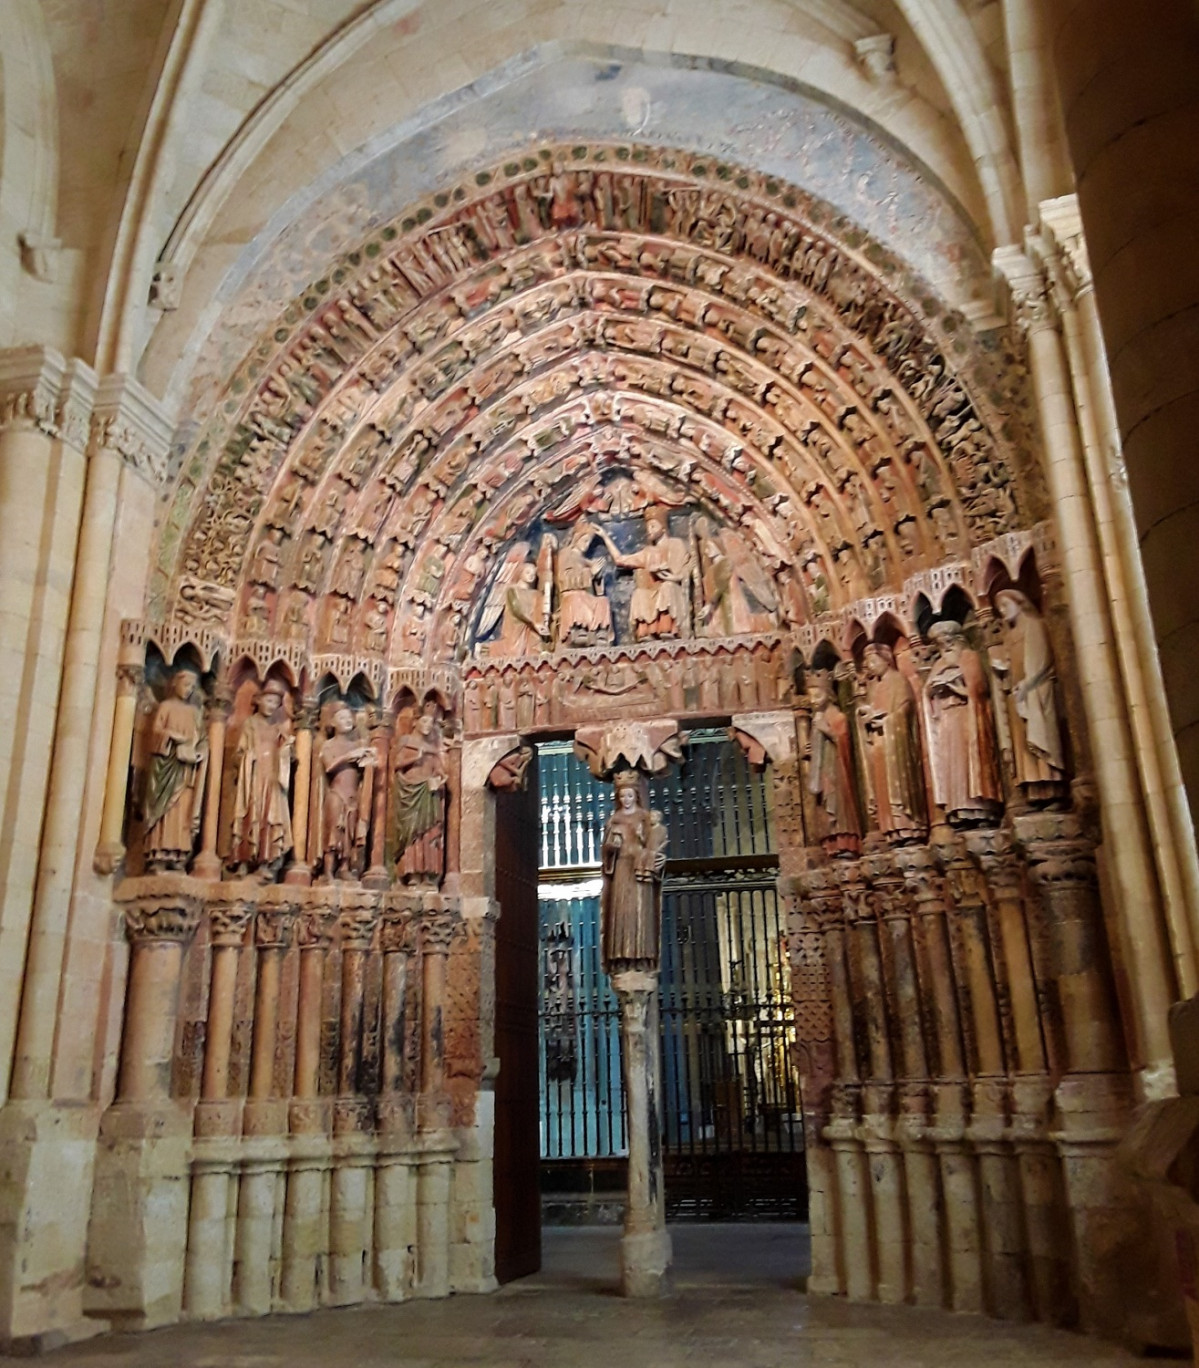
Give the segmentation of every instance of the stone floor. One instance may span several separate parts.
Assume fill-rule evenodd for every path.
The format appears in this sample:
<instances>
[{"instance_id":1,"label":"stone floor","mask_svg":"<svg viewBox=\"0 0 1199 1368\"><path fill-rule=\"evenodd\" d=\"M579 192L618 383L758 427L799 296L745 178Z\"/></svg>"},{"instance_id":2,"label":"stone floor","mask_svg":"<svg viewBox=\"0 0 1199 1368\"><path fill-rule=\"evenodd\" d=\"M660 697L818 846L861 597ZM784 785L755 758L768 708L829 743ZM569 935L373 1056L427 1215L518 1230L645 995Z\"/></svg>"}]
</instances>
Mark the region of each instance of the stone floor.
<instances>
[{"instance_id":1,"label":"stone floor","mask_svg":"<svg viewBox=\"0 0 1199 1368\"><path fill-rule=\"evenodd\" d=\"M1036 1326L1011 1326L979 1318L806 1299L798 1289L805 1249L802 1226L674 1226L675 1294L661 1301L631 1304L615 1295L619 1231L601 1227L546 1230L543 1271L490 1296L322 1312L313 1315L175 1328L138 1336L109 1336L62 1350L47 1360L64 1368L436 1368L468 1364L491 1368L674 1368L686 1364L730 1368L797 1368L810 1363L843 1368L1016 1368L1131 1364L1132 1356L1092 1340Z\"/></svg>"}]
</instances>

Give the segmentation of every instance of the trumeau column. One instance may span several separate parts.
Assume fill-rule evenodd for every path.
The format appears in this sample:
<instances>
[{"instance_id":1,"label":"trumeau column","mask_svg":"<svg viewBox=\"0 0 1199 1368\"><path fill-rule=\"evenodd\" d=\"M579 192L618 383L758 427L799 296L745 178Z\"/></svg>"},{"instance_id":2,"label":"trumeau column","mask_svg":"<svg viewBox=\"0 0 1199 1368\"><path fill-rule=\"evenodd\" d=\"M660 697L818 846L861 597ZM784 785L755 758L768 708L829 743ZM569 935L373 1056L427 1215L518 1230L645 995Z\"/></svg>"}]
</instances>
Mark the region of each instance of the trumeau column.
<instances>
[{"instance_id":1,"label":"trumeau column","mask_svg":"<svg viewBox=\"0 0 1199 1368\"><path fill-rule=\"evenodd\" d=\"M126 466L146 477L165 466L171 430L154 399L130 377L108 376L99 383L92 417L84 496L68 624L63 651L63 677L38 870L13 1083L14 1094L24 1097L49 1097L60 982L70 919L72 889L78 869L85 866L83 808L96 715L97 689L122 476Z\"/></svg>"},{"instance_id":2,"label":"trumeau column","mask_svg":"<svg viewBox=\"0 0 1199 1368\"><path fill-rule=\"evenodd\" d=\"M1136 1053L1144 1092L1151 1097L1173 1089L1173 1067L1166 1026L1166 1011L1177 994L1145 811L1105 585L1102 560L1059 315L1040 267L1019 248L1000 248L994 262L1010 285L1018 325L1027 338L1029 364L1039 413L1046 475L1060 530L1064 574L1080 685L1094 760L1123 957L1128 969Z\"/></svg>"},{"instance_id":3,"label":"trumeau column","mask_svg":"<svg viewBox=\"0 0 1199 1368\"><path fill-rule=\"evenodd\" d=\"M0 651L6 664L0 688L0 773L5 776L0 817L0 1097L8 1091L53 744L84 484L88 424L95 388L94 374L79 362L68 362L50 349L31 348L0 353L0 579L4 597L0 613Z\"/></svg>"}]
</instances>

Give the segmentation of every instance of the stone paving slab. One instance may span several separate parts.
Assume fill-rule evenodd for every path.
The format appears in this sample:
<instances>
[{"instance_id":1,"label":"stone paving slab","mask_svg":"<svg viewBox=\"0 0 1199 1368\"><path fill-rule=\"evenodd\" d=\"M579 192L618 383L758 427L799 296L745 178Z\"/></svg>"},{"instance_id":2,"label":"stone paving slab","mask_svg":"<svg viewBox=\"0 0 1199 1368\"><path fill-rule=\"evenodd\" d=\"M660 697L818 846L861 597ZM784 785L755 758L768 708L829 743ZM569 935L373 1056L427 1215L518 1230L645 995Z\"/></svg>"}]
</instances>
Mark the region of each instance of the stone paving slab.
<instances>
[{"instance_id":1,"label":"stone paving slab","mask_svg":"<svg viewBox=\"0 0 1199 1368\"><path fill-rule=\"evenodd\" d=\"M614 1293L618 1233L609 1228L545 1232L545 1271L490 1295L367 1307L172 1328L141 1335L111 1335L63 1349L45 1361L64 1368L445 1368L456 1364L486 1368L775 1368L977 1368L1019 1364L1021 1368L1117 1367L1137 1361L1120 1348L1042 1326L1016 1326L983 1318L808 1298L798 1289L804 1246L799 1227L674 1227L677 1262L674 1294L656 1302L628 1302Z\"/></svg>"}]
</instances>

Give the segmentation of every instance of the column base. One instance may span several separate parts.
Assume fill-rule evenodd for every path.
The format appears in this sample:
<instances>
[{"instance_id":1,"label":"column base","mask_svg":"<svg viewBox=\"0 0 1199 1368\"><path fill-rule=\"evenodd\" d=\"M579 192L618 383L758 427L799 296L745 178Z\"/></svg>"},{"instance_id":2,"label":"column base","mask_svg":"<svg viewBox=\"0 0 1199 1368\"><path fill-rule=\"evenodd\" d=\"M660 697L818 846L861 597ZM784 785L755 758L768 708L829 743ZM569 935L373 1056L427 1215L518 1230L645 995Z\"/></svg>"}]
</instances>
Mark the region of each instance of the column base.
<instances>
[{"instance_id":1,"label":"column base","mask_svg":"<svg viewBox=\"0 0 1199 1368\"><path fill-rule=\"evenodd\" d=\"M663 1296L670 1290L669 1270L672 1259L672 1248L669 1232L664 1228L654 1230L623 1234L621 1242L621 1295L634 1298L650 1298Z\"/></svg>"},{"instance_id":2,"label":"column base","mask_svg":"<svg viewBox=\"0 0 1199 1368\"><path fill-rule=\"evenodd\" d=\"M174 1103L125 1104L111 1106L101 1120L91 1215L87 1230L87 1285L84 1302L85 1313L106 1318L120 1329L147 1329L177 1322L181 1314L190 1187L189 1161L193 1144L191 1117Z\"/></svg>"},{"instance_id":3,"label":"column base","mask_svg":"<svg viewBox=\"0 0 1199 1368\"><path fill-rule=\"evenodd\" d=\"M96 1105L10 1100L0 1111L0 1151L5 1157L0 1169L0 1354L38 1355L107 1330L106 1322L84 1316L85 1244L94 1173L100 1111Z\"/></svg>"}]
</instances>

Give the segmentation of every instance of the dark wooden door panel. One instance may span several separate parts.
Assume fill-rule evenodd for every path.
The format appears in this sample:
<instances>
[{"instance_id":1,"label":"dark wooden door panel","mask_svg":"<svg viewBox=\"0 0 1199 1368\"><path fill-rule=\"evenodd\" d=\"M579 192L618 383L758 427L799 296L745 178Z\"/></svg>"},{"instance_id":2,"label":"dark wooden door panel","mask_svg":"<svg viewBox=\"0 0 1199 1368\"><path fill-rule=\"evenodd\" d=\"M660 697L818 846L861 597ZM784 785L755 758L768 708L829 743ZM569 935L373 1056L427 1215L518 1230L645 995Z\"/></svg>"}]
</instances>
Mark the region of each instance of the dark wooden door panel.
<instances>
[{"instance_id":1,"label":"dark wooden door panel","mask_svg":"<svg viewBox=\"0 0 1199 1368\"><path fill-rule=\"evenodd\" d=\"M496 1050L500 1065L495 1087L494 1187L496 1216L496 1278L503 1283L536 1271L541 1264L541 1207L539 1185L539 1053L538 1038L539 960L537 881L539 856L539 813L536 765L533 761L524 792L496 795L496 894L501 908L496 934Z\"/></svg>"}]
</instances>

